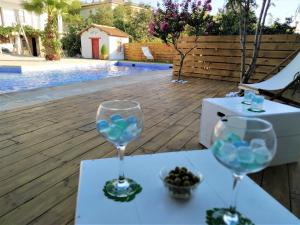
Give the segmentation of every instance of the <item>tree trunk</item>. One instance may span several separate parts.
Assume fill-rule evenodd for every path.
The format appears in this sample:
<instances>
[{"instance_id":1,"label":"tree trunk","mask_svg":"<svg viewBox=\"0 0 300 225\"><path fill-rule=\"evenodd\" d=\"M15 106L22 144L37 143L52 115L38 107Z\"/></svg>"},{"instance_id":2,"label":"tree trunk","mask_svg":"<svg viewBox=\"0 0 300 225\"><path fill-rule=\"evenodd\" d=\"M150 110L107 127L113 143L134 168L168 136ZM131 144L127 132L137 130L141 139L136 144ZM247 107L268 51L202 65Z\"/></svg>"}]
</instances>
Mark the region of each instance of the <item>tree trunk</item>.
<instances>
[{"instance_id":1,"label":"tree trunk","mask_svg":"<svg viewBox=\"0 0 300 225\"><path fill-rule=\"evenodd\" d=\"M183 66L184 60L186 55L181 53L180 54L180 65L178 75L177 81L180 81L181 79L182 68Z\"/></svg>"},{"instance_id":2,"label":"tree trunk","mask_svg":"<svg viewBox=\"0 0 300 225\"><path fill-rule=\"evenodd\" d=\"M271 3L271 0L264 0L262 6L262 7L259 18L255 35L254 46L251 63L250 64L246 72L242 82L244 83L248 83L250 79L256 68L256 64L258 55L259 53L262 35L262 31L264 26L267 13Z\"/></svg>"},{"instance_id":3,"label":"tree trunk","mask_svg":"<svg viewBox=\"0 0 300 225\"><path fill-rule=\"evenodd\" d=\"M61 57L60 52L60 43L58 38L57 25L57 19L56 15L48 11L48 17L47 22L44 33L43 39L43 43L45 50L45 56L46 60L60 60Z\"/></svg>"},{"instance_id":4,"label":"tree trunk","mask_svg":"<svg viewBox=\"0 0 300 225\"><path fill-rule=\"evenodd\" d=\"M246 47L246 14L245 9L242 3L242 1L239 6L240 14L240 21L239 26L240 34L240 38L241 56L241 65L240 76L240 80L241 82L243 78L245 73L245 65Z\"/></svg>"}]
</instances>

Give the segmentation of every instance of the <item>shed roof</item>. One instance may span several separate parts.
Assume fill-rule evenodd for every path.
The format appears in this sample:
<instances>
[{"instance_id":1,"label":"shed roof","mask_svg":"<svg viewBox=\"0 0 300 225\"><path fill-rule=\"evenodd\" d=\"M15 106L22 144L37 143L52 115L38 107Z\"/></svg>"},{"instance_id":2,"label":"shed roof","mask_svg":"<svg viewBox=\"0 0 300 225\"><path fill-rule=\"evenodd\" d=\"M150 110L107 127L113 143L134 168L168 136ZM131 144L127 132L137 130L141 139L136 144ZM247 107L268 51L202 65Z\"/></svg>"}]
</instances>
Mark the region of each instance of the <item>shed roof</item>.
<instances>
[{"instance_id":1,"label":"shed roof","mask_svg":"<svg viewBox=\"0 0 300 225\"><path fill-rule=\"evenodd\" d=\"M84 32L91 28L92 27L97 28L103 32L104 32L110 36L123 37L128 38L129 36L128 34L122 31L115 27L108 26L96 24L92 24L86 28L79 33L80 35Z\"/></svg>"}]
</instances>

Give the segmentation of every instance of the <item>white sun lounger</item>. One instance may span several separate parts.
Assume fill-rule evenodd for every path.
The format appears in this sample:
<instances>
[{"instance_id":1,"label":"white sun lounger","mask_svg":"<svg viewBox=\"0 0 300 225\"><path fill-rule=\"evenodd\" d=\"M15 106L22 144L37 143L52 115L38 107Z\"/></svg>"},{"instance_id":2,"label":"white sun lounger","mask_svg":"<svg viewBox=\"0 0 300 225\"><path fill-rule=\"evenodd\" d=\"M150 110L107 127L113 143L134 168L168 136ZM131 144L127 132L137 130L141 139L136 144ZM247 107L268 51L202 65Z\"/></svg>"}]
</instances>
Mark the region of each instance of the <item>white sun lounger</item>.
<instances>
[{"instance_id":1,"label":"white sun lounger","mask_svg":"<svg viewBox=\"0 0 300 225\"><path fill-rule=\"evenodd\" d=\"M281 96L283 92L289 88L297 82L299 82L300 76L300 53L298 48L291 56L297 54L291 62L276 74L270 78L257 83L251 84L239 84L239 88L245 90L253 90L262 94L269 95L273 99L277 98L282 100L285 101L291 101L286 99L285 99ZM278 66L270 73L273 73L276 69L280 69L280 67L291 57L289 57L286 59ZM268 77L269 75L265 76Z\"/></svg>"},{"instance_id":2,"label":"white sun lounger","mask_svg":"<svg viewBox=\"0 0 300 225\"><path fill-rule=\"evenodd\" d=\"M154 60L154 58L150 51L148 47L141 47L142 51L144 55L147 59L148 60Z\"/></svg>"}]
</instances>

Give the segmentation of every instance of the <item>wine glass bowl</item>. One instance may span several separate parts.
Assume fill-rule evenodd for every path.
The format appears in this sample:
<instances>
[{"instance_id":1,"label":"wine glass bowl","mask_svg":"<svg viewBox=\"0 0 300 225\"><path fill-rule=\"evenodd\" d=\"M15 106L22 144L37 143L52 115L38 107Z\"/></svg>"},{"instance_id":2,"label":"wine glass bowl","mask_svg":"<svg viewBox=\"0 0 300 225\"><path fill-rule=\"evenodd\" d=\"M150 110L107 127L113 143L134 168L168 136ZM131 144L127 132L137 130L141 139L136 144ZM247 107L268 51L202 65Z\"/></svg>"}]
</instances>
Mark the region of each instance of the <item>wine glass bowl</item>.
<instances>
[{"instance_id":1,"label":"wine glass bowl","mask_svg":"<svg viewBox=\"0 0 300 225\"><path fill-rule=\"evenodd\" d=\"M217 160L225 167L232 171L234 180L233 186L233 190L235 190L237 183L247 174L257 172L267 167L275 156L277 145L277 139L271 123L262 119L247 117L230 116L228 117L222 117L215 126L212 138L212 145L210 149ZM224 214L223 221L224 219L225 224L238 224L239 219L236 213L229 212ZM229 209L236 209L235 198L233 198Z\"/></svg>"},{"instance_id":2,"label":"wine glass bowl","mask_svg":"<svg viewBox=\"0 0 300 225\"><path fill-rule=\"evenodd\" d=\"M141 187L133 180L125 177L124 172L124 158L125 150L127 145L134 140L139 137L143 129L143 113L141 107L139 103L135 101L125 100L114 100L112 101L106 101L100 104L97 112L96 119L96 129L106 140L110 142L115 146L118 151L119 163L119 175L118 179L114 179L109 181L105 184L104 191L107 196L116 200L124 201L125 200L132 199L137 193L141 191Z\"/></svg>"},{"instance_id":3,"label":"wine glass bowl","mask_svg":"<svg viewBox=\"0 0 300 225\"><path fill-rule=\"evenodd\" d=\"M277 147L276 137L272 125L268 122L262 119L241 117L227 117L219 120L215 127L213 137L213 145L211 149L217 160L226 167L238 175L242 175L259 171L266 167L272 160L276 152L276 145Z\"/></svg>"},{"instance_id":4,"label":"wine glass bowl","mask_svg":"<svg viewBox=\"0 0 300 225\"><path fill-rule=\"evenodd\" d=\"M116 100L104 102L99 106L96 119L96 127L99 133L101 133L107 140L115 145L121 145L125 146L129 143L135 139L140 136L143 128L143 114L139 103L134 101L124 100Z\"/></svg>"}]
</instances>

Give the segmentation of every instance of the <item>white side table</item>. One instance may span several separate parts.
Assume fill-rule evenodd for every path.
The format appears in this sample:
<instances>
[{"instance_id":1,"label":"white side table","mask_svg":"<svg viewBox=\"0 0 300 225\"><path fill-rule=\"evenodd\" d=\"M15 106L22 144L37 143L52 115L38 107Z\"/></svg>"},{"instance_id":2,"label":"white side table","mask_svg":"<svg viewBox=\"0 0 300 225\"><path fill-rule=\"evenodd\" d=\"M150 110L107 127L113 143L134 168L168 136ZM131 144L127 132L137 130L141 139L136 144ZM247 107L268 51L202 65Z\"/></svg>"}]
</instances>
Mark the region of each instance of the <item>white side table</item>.
<instances>
[{"instance_id":1,"label":"white side table","mask_svg":"<svg viewBox=\"0 0 300 225\"><path fill-rule=\"evenodd\" d=\"M221 113L227 116L241 116L256 117L264 119L272 123L278 140L278 146L276 155L271 165L287 164L285 163L296 162L300 156L300 109L298 108L271 101L267 100L264 101L264 108L265 112L257 113L248 111L249 106L241 103L244 98L236 97L229 97L227 98L209 98L203 99L202 106L202 110L200 126L200 136L199 134L200 143L206 147L209 148L211 144L210 142L214 127L219 118L218 113Z\"/></svg>"},{"instance_id":2,"label":"white side table","mask_svg":"<svg viewBox=\"0 0 300 225\"><path fill-rule=\"evenodd\" d=\"M232 193L232 177L231 173L217 162L209 151L193 151L183 152L164 153L151 155L135 156L126 158L125 171L127 176L137 181L143 188L142 192L138 194L134 200L129 202L116 202L104 196L102 189L106 181L116 177L118 173L118 161L114 158L82 161L81 163L75 222L76 225L116 224L182 224L186 225L191 224L205 224L206 210L215 207L227 207ZM298 219L250 179L246 176L240 185L237 204L238 210L251 219L256 224L300 224ZM204 176L204 180L195 191L193 198L188 201L176 201L169 196L158 175L162 167L174 167L179 165L199 170Z\"/></svg>"}]
</instances>

